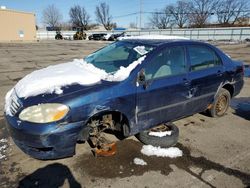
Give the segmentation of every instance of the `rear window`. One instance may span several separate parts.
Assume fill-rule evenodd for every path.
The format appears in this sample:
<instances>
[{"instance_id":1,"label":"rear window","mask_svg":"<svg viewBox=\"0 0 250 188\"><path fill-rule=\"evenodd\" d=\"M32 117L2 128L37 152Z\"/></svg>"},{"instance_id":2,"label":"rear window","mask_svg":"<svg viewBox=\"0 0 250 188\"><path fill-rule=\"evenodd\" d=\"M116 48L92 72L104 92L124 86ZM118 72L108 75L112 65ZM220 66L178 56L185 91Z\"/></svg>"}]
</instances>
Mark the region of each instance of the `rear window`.
<instances>
[{"instance_id":1,"label":"rear window","mask_svg":"<svg viewBox=\"0 0 250 188\"><path fill-rule=\"evenodd\" d=\"M195 71L204 69L220 65L221 64L221 60L220 59L217 55L212 49L202 46L188 46L188 50L190 58L191 63L191 67L190 69L191 71Z\"/></svg>"}]
</instances>

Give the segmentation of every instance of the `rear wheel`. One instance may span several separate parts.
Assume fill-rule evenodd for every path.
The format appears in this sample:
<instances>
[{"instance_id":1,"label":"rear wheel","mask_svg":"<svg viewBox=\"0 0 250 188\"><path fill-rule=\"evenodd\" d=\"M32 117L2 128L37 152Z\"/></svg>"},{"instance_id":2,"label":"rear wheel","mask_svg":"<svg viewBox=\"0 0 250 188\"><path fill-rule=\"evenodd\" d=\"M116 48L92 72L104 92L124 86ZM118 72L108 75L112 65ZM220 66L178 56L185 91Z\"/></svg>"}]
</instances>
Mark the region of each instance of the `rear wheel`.
<instances>
[{"instance_id":1,"label":"rear wheel","mask_svg":"<svg viewBox=\"0 0 250 188\"><path fill-rule=\"evenodd\" d=\"M214 103L213 103L211 108L209 109L208 110L209 114L213 117L221 117L225 115L226 111L227 111L230 104L231 96L228 90L227 90L223 88L218 92L218 93L215 98Z\"/></svg>"},{"instance_id":2,"label":"rear wheel","mask_svg":"<svg viewBox=\"0 0 250 188\"><path fill-rule=\"evenodd\" d=\"M169 147L173 146L177 143L179 135L179 130L177 126L172 123L165 123L167 124L162 124L151 129L144 131L141 132L136 135L137 139L141 141L143 143L149 145L164 147Z\"/></svg>"}]
</instances>

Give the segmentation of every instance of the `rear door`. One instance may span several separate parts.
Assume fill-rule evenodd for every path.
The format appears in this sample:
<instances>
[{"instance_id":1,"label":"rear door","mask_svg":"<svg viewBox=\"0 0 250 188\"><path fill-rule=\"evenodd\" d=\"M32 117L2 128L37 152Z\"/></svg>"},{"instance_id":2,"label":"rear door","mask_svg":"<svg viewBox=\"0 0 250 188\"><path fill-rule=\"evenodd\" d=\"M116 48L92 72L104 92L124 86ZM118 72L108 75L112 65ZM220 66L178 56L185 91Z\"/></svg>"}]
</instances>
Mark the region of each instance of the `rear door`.
<instances>
[{"instance_id":1,"label":"rear door","mask_svg":"<svg viewBox=\"0 0 250 188\"><path fill-rule=\"evenodd\" d=\"M220 58L213 49L207 46L203 45L188 45L187 48L189 59L190 66L189 69L188 77L191 82L190 89L190 106L192 106L190 113L200 112L206 109L209 104L213 101L215 95L223 81L224 71L222 62Z\"/></svg>"},{"instance_id":2,"label":"rear door","mask_svg":"<svg viewBox=\"0 0 250 188\"><path fill-rule=\"evenodd\" d=\"M188 91L189 87L187 83L187 66L186 61L185 50L184 46L175 46L171 47L167 47L163 49L154 56L141 70L145 74L147 86L143 85L139 85L137 88L137 123L141 128L145 129L163 122L172 120L182 116L186 113L185 104L188 100Z\"/></svg>"}]
</instances>

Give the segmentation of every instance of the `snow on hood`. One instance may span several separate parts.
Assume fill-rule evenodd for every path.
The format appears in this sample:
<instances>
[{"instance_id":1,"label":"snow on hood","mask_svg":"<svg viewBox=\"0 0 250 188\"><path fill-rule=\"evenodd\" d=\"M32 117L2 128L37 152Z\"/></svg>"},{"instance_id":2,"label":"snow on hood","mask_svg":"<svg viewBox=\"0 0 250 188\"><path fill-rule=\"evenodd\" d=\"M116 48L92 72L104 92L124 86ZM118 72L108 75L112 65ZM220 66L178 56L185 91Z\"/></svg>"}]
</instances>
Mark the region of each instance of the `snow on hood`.
<instances>
[{"instance_id":1,"label":"snow on hood","mask_svg":"<svg viewBox=\"0 0 250 188\"><path fill-rule=\"evenodd\" d=\"M189 40L189 38L182 37L176 36L159 35L158 35L143 35L139 36L129 36L121 37L117 38L120 40L133 39L150 40Z\"/></svg>"},{"instance_id":2,"label":"snow on hood","mask_svg":"<svg viewBox=\"0 0 250 188\"><path fill-rule=\"evenodd\" d=\"M92 85L100 82L100 80L105 78L107 74L104 70L100 70L92 65L87 63L82 60L75 59L74 61L68 63L64 63L47 67L33 72L29 74L22 79L16 84L15 88L16 94L20 97L26 98L28 97L46 93L52 93L61 94L62 92L61 87L73 84L88 85Z\"/></svg>"},{"instance_id":3,"label":"snow on hood","mask_svg":"<svg viewBox=\"0 0 250 188\"><path fill-rule=\"evenodd\" d=\"M12 93L15 91L18 97L23 98L27 98L32 96L36 96L40 94L54 93L59 94L63 93L62 87L74 84L78 84L86 86L100 83L101 80L105 80L113 82L122 81L126 79L134 68L144 60L146 56L142 56L142 57L132 63L127 67L120 67L120 69L114 73L108 73L103 70L98 68L93 65L86 62L82 59L76 59L71 62L50 66L33 72L27 75L17 83L15 87L8 92L5 97L5 110L6 114L11 115L10 110L10 103Z\"/></svg>"}]
</instances>

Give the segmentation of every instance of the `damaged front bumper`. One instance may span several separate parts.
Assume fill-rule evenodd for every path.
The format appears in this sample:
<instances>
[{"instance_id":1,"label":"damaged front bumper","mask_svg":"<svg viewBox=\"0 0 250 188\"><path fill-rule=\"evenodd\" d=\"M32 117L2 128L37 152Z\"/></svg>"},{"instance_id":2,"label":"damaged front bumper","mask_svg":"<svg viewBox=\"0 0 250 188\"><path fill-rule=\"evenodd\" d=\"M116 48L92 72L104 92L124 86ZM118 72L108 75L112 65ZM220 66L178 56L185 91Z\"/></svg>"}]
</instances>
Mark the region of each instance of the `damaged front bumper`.
<instances>
[{"instance_id":1,"label":"damaged front bumper","mask_svg":"<svg viewBox=\"0 0 250 188\"><path fill-rule=\"evenodd\" d=\"M82 133L85 123L84 121L69 123L58 124L54 123L44 124L39 124L20 121L18 118L6 115L5 117L6 121L7 127L12 138L16 145L25 153L35 158L40 159L55 159L69 157L75 155L75 146L77 141L79 138L80 131Z\"/></svg>"}]
</instances>

